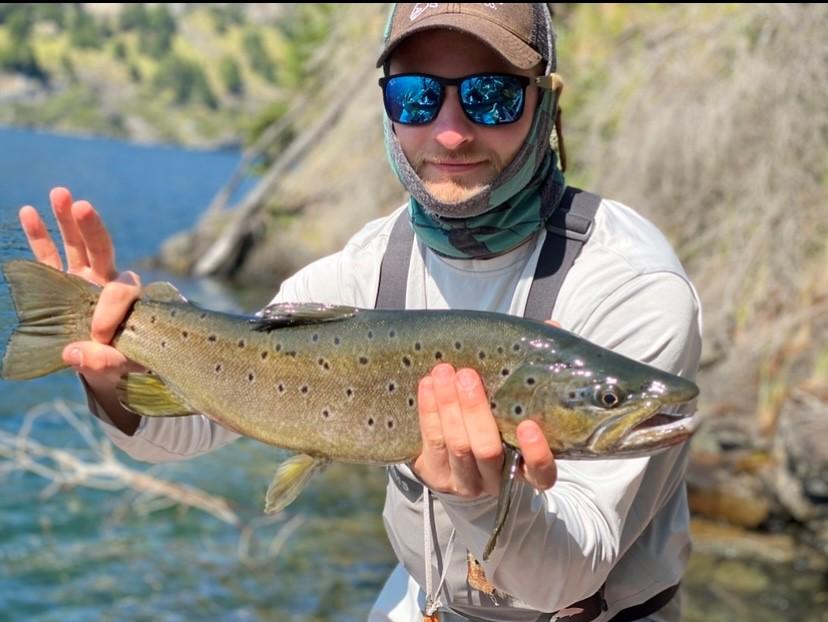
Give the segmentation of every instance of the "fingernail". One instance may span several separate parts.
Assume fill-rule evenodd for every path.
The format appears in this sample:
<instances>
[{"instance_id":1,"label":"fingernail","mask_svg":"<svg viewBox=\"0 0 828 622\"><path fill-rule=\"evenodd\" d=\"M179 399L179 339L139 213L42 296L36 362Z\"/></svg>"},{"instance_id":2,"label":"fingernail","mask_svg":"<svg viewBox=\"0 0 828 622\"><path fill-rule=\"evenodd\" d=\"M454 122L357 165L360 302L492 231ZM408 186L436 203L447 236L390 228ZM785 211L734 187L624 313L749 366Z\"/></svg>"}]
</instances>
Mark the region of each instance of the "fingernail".
<instances>
[{"instance_id":1,"label":"fingernail","mask_svg":"<svg viewBox=\"0 0 828 622\"><path fill-rule=\"evenodd\" d=\"M68 355L69 363L75 366L82 366L83 360L83 354L81 350L77 348L74 348L69 351Z\"/></svg>"},{"instance_id":2,"label":"fingernail","mask_svg":"<svg viewBox=\"0 0 828 622\"><path fill-rule=\"evenodd\" d=\"M457 375L458 384L465 389L474 389L476 382L475 374L469 370L461 370Z\"/></svg>"},{"instance_id":3,"label":"fingernail","mask_svg":"<svg viewBox=\"0 0 828 622\"><path fill-rule=\"evenodd\" d=\"M445 380L450 379L454 372L453 368L449 365L445 364L441 364L434 368L433 373L434 377L440 378L441 380Z\"/></svg>"}]
</instances>

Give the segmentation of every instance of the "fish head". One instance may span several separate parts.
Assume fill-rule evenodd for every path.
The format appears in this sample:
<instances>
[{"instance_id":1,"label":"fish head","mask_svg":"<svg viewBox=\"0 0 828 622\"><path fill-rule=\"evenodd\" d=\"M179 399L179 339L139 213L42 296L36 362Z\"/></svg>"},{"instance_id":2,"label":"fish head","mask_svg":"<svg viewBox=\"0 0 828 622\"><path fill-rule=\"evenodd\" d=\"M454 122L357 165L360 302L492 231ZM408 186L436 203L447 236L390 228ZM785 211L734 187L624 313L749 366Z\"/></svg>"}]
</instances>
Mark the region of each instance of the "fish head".
<instances>
[{"instance_id":1,"label":"fish head","mask_svg":"<svg viewBox=\"0 0 828 622\"><path fill-rule=\"evenodd\" d=\"M548 347L525 360L509 377L496 393L493 400L504 437L507 441L522 420L529 419L538 422L555 456L565 458L603 458L648 455L688 439L696 429L696 419L685 412L678 412L678 407L693 400L698 394L698 387L691 381L619 355L580 340L576 353L567 353Z\"/></svg>"}]
</instances>

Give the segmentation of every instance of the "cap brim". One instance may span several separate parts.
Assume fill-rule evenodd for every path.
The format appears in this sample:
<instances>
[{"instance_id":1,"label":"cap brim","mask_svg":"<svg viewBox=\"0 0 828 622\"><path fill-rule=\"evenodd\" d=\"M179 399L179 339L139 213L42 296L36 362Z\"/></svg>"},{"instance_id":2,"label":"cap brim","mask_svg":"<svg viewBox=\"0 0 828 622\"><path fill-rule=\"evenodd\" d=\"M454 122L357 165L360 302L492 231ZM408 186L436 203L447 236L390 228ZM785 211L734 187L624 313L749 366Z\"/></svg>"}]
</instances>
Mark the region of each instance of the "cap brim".
<instances>
[{"instance_id":1,"label":"cap brim","mask_svg":"<svg viewBox=\"0 0 828 622\"><path fill-rule=\"evenodd\" d=\"M543 59L542 55L518 37L491 22L484 18L468 14L453 13L451 14L438 14L421 19L416 26L407 29L399 35L389 40L377 61L376 67L381 67L400 43L414 34L429 30L442 29L458 31L471 35L490 47L511 64L521 69L529 69L535 66Z\"/></svg>"}]
</instances>

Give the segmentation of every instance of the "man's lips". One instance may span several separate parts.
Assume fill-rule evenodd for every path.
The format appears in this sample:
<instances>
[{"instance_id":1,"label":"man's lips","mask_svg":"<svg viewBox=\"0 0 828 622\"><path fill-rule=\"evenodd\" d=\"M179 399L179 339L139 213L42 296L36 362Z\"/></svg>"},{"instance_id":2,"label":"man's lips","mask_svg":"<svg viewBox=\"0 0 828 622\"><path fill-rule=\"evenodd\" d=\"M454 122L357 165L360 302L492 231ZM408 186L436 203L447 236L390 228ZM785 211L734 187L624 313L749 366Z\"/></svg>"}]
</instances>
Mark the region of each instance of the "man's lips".
<instances>
[{"instance_id":1,"label":"man's lips","mask_svg":"<svg viewBox=\"0 0 828 622\"><path fill-rule=\"evenodd\" d=\"M464 162L442 161L427 161L426 164L435 170L445 174L454 174L463 173L474 170L484 165L486 161Z\"/></svg>"}]
</instances>

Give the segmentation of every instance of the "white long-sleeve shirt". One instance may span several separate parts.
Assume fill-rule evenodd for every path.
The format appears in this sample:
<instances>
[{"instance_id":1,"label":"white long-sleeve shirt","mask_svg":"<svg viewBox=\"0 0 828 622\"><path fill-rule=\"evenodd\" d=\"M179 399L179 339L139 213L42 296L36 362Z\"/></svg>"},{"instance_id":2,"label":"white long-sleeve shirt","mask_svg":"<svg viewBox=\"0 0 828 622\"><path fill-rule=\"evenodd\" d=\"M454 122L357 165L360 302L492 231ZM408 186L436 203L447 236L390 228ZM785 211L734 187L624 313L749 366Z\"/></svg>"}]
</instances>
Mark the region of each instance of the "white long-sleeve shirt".
<instances>
[{"instance_id":1,"label":"white long-sleeve shirt","mask_svg":"<svg viewBox=\"0 0 828 622\"><path fill-rule=\"evenodd\" d=\"M540 496L524 484L518 484L510 515L484 571L498 591L494 597L470 588L466 579L466 550L480 558L493 524L496 499L485 497L470 501L446 494L435 493L436 546L444 553L451 530L456 530L457 544L447 576L443 602L464 615L491 620L535 620L541 612L558 610L591 595L604 585L608 609L597 621L609 620L618 611L643 602L681 579L689 552L688 513L684 482L686 447L681 446L647 458L592 461L558 461L558 482ZM701 348L701 315L698 297L667 241L653 225L622 204L604 199L597 213L593 232L565 279L550 318L588 340L669 372L694 378ZM439 257L415 239L406 287L406 308L487 310L522 315L544 234L504 256L486 260L453 260ZM374 307L381 261L397 211L391 216L368 223L341 251L311 264L283 283L274 302L295 301ZM371 615L372 620L414 620L419 613L410 601L412 584L425 585L422 501L410 500L391 482L387 491L384 519L389 538L402 566L393 575L409 585L401 591L390 581ZM168 419L144 418L133 437L105 425L112 441L136 459L157 462L195 457L236 439L237 435L202 416Z\"/></svg>"}]
</instances>

